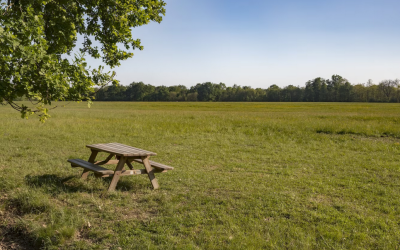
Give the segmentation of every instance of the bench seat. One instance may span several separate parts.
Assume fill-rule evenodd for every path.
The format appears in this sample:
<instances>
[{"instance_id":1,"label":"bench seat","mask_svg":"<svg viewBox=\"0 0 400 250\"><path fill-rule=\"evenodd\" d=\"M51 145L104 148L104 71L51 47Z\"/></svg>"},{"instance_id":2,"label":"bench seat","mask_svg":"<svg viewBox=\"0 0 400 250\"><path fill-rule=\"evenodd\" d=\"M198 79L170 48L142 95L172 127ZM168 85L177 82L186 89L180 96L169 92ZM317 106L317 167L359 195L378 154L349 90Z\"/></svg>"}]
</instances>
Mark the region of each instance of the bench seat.
<instances>
[{"instance_id":1,"label":"bench seat","mask_svg":"<svg viewBox=\"0 0 400 250\"><path fill-rule=\"evenodd\" d=\"M170 166L165 165L160 163L149 160L149 162L152 167L164 170L173 170L174 168ZM138 163L142 163L143 165L143 161L140 159L134 159L132 160Z\"/></svg>"},{"instance_id":2,"label":"bench seat","mask_svg":"<svg viewBox=\"0 0 400 250\"><path fill-rule=\"evenodd\" d=\"M94 164L81 159L69 159L68 162L70 162L72 167L81 167L87 170L93 171L94 172L98 174L105 175L113 175L114 173L114 171L110 170Z\"/></svg>"}]
</instances>

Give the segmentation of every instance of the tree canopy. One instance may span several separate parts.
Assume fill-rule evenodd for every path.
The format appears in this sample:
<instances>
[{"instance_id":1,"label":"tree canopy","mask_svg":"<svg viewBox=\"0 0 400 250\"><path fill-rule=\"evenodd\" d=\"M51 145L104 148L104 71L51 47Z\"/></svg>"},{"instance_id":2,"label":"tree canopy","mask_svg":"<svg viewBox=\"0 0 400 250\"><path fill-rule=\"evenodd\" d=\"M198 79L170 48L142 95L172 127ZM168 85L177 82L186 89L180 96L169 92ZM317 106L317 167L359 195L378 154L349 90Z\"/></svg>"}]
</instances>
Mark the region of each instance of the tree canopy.
<instances>
[{"instance_id":1,"label":"tree canopy","mask_svg":"<svg viewBox=\"0 0 400 250\"><path fill-rule=\"evenodd\" d=\"M22 117L27 117L34 113L38 114L43 122L48 116L48 110L44 105L60 100L83 101L91 101L95 87L100 88L111 83L117 86L118 82L115 78L115 72L104 72L104 65L94 69L90 68L84 60L87 55L97 59L102 59L103 63L111 68L119 66L121 62L133 56L132 49L143 49L139 39L133 39L131 29L154 21L160 23L165 12L165 2L161 0L6 0L0 0L0 103L9 105L21 112ZM84 39L80 49L80 53L74 55L73 60L66 59L64 55L70 55L77 45L78 35ZM24 97L33 102L35 107L21 106L13 101L19 97Z\"/></svg>"},{"instance_id":2,"label":"tree canopy","mask_svg":"<svg viewBox=\"0 0 400 250\"><path fill-rule=\"evenodd\" d=\"M400 80L386 80L382 81L377 85L370 80L366 83L362 84L352 84L344 78L338 75L334 75L329 79L325 79L320 77L307 81L304 87L289 85L285 87L280 87L274 84L271 85L267 88L252 88L249 86L239 86L235 84L231 87L227 87L224 83L215 83L209 82L199 83L189 88L183 85L169 86L155 86L141 82L134 82L127 86L112 86L106 87L98 91L96 95L96 100L103 101L201 101L208 102L212 101L233 102L321 102L400 102Z\"/></svg>"}]
</instances>

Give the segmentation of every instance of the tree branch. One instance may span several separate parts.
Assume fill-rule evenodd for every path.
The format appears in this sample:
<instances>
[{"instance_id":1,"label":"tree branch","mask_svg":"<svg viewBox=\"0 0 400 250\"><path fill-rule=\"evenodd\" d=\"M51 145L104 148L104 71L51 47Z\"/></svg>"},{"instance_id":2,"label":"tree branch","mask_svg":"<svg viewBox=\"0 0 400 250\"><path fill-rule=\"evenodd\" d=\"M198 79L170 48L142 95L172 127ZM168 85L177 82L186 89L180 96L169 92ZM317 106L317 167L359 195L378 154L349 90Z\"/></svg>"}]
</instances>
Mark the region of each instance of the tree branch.
<instances>
[{"instance_id":1,"label":"tree branch","mask_svg":"<svg viewBox=\"0 0 400 250\"><path fill-rule=\"evenodd\" d=\"M13 4L9 2L11 1L9 0L8 1L8 3L6 7L5 6L6 9L3 13L2 15L5 15L10 8L11 8Z\"/></svg>"}]
</instances>

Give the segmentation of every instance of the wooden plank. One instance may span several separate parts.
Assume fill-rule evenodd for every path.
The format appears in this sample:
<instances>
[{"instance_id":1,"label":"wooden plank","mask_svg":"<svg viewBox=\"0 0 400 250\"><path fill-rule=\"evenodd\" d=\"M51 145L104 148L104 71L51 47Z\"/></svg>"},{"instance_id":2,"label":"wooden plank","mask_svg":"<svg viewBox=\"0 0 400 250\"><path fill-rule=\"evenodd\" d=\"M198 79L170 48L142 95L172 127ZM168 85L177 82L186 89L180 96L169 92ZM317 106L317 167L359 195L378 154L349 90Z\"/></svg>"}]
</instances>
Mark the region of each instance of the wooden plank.
<instances>
[{"instance_id":1,"label":"wooden plank","mask_svg":"<svg viewBox=\"0 0 400 250\"><path fill-rule=\"evenodd\" d=\"M137 151L131 150L126 149L126 148L119 147L115 147L112 145L106 144L102 144L100 145L96 145L97 148L102 150L106 150L113 151L117 153L137 153Z\"/></svg>"},{"instance_id":2,"label":"wooden plank","mask_svg":"<svg viewBox=\"0 0 400 250\"><path fill-rule=\"evenodd\" d=\"M149 162L152 167L166 170L173 170L174 168L160 163L149 160ZM143 163L141 159L134 159L132 160L138 163Z\"/></svg>"},{"instance_id":3,"label":"wooden plank","mask_svg":"<svg viewBox=\"0 0 400 250\"><path fill-rule=\"evenodd\" d=\"M92 171L99 174L113 174L114 172L114 171L104 168L89 162L85 161L81 159L69 159L68 162L70 162L73 167L74 167L78 166L83 168L87 171Z\"/></svg>"},{"instance_id":4,"label":"wooden plank","mask_svg":"<svg viewBox=\"0 0 400 250\"><path fill-rule=\"evenodd\" d=\"M141 169L139 170L122 170L120 176L137 175L141 175L146 174L147 176L147 170L145 169ZM165 170L157 169L153 169L153 172L155 173L159 173L168 172ZM100 177L109 177L114 175L112 174L105 174L107 175L99 174L96 173L94 174Z\"/></svg>"},{"instance_id":5,"label":"wooden plank","mask_svg":"<svg viewBox=\"0 0 400 250\"><path fill-rule=\"evenodd\" d=\"M156 153L142 149L134 147L131 146L118 143L109 143L108 145L114 148L117 148L123 150L132 151L130 150L135 151L147 153L151 153L156 155Z\"/></svg>"},{"instance_id":6,"label":"wooden plank","mask_svg":"<svg viewBox=\"0 0 400 250\"><path fill-rule=\"evenodd\" d=\"M110 160L106 162L105 163L105 159L104 161L98 161L93 164L100 165L107 165L114 164L118 164L119 160Z\"/></svg>"},{"instance_id":7,"label":"wooden plank","mask_svg":"<svg viewBox=\"0 0 400 250\"><path fill-rule=\"evenodd\" d=\"M147 171L144 169L140 169L142 170L124 170L121 172L121 176L130 175L136 175L147 174Z\"/></svg>"},{"instance_id":8,"label":"wooden plank","mask_svg":"<svg viewBox=\"0 0 400 250\"><path fill-rule=\"evenodd\" d=\"M113 178L108 189L108 191L114 191L117 184L121 175L121 171L123 170L126 160L126 157L121 157L115 171L114 172Z\"/></svg>"},{"instance_id":9,"label":"wooden plank","mask_svg":"<svg viewBox=\"0 0 400 250\"><path fill-rule=\"evenodd\" d=\"M92 148L91 152L92 152L90 157L89 158L88 162L93 163L94 163L98 153L100 153L96 150L93 150ZM86 169L84 169L83 173L82 171L81 179L87 179L87 177L89 173L90 172Z\"/></svg>"},{"instance_id":10,"label":"wooden plank","mask_svg":"<svg viewBox=\"0 0 400 250\"><path fill-rule=\"evenodd\" d=\"M139 170L123 170L121 174L121 176L128 175L136 175L147 174L147 170L145 169L141 169ZM166 170L153 169L152 172L155 173L159 173L166 172Z\"/></svg>"},{"instance_id":11,"label":"wooden plank","mask_svg":"<svg viewBox=\"0 0 400 250\"><path fill-rule=\"evenodd\" d=\"M127 159L126 163L131 170L133 170L134 169L130 161L128 160Z\"/></svg>"},{"instance_id":12,"label":"wooden plank","mask_svg":"<svg viewBox=\"0 0 400 250\"><path fill-rule=\"evenodd\" d=\"M157 179L156 179L152 168L151 167L149 160L149 159L148 155L147 157L142 157L143 165L144 165L148 175L150 181L153 186L154 189L158 189L159 187L159 185Z\"/></svg>"},{"instance_id":13,"label":"wooden plank","mask_svg":"<svg viewBox=\"0 0 400 250\"><path fill-rule=\"evenodd\" d=\"M111 154L103 161L98 161L93 164L100 165L112 164L113 163L109 163L111 159L114 155L115 154Z\"/></svg>"},{"instance_id":14,"label":"wooden plank","mask_svg":"<svg viewBox=\"0 0 400 250\"><path fill-rule=\"evenodd\" d=\"M105 144L95 144L87 145L86 147L97 150L114 154L120 156L150 156L157 155L156 153L141 149L133 147L118 143L107 143Z\"/></svg>"},{"instance_id":15,"label":"wooden plank","mask_svg":"<svg viewBox=\"0 0 400 250\"><path fill-rule=\"evenodd\" d=\"M104 146L118 150L129 152L141 152L148 153L151 152L143 149L141 149L132 147L127 145L116 143L110 143Z\"/></svg>"}]
</instances>

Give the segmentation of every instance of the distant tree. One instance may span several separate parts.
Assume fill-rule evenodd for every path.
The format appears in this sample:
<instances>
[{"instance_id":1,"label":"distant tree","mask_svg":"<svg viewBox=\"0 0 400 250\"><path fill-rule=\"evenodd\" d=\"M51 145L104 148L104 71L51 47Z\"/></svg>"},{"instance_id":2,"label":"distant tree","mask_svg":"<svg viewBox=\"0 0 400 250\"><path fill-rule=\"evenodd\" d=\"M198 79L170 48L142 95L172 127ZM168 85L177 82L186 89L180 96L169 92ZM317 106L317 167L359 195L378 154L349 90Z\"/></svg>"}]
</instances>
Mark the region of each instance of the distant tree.
<instances>
[{"instance_id":1,"label":"distant tree","mask_svg":"<svg viewBox=\"0 0 400 250\"><path fill-rule=\"evenodd\" d=\"M149 100L150 97L155 90L155 87L149 84L147 85L142 82L132 82L127 88L127 92L126 94L128 98L128 100L135 101L144 101Z\"/></svg>"},{"instance_id":2,"label":"distant tree","mask_svg":"<svg viewBox=\"0 0 400 250\"><path fill-rule=\"evenodd\" d=\"M360 102L368 102L368 94L367 96L368 87L367 87L363 84L357 84L353 86L354 93L354 97L353 101Z\"/></svg>"},{"instance_id":3,"label":"distant tree","mask_svg":"<svg viewBox=\"0 0 400 250\"><path fill-rule=\"evenodd\" d=\"M169 99L172 101L185 101L188 91L187 87L183 85L175 85L177 86L172 86L168 87L168 88L170 95Z\"/></svg>"},{"instance_id":4,"label":"distant tree","mask_svg":"<svg viewBox=\"0 0 400 250\"><path fill-rule=\"evenodd\" d=\"M305 95L304 97L306 101L315 101L317 102L322 101L326 101L327 93L327 87L326 80L320 77L314 79L307 82L306 83L305 91Z\"/></svg>"},{"instance_id":5,"label":"distant tree","mask_svg":"<svg viewBox=\"0 0 400 250\"><path fill-rule=\"evenodd\" d=\"M321 85L319 93L319 101L325 101L323 102L327 101L328 93L326 80L323 80L321 83Z\"/></svg>"},{"instance_id":6,"label":"distant tree","mask_svg":"<svg viewBox=\"0 0 400 250\"><path fill-rule=\"evenodd\" d=\"M198 101L197 97L198 95L198 93L196 92L190 92L192 93L188 93L186 98L188 98L185 100L192 102Z\"/></svg>"},{"instance_id":7,"label":"distant tree","mask_svg":"<svg viewBox=\"0 0 400 250\"><path fill-rule=\"evenodd\" d=\"M304 87L289 85L283 88L276 85L272 85L267 89L257 88L255 89L249 86L243 86L235 85L228 87L223 83L218 84L209 82L196 84L189 89L185 85L165 86L155 86L141 82L134 82L127 86L109 86L99 90L96 97L99 101L225 101L238 101L243 102L266 101L276 102L280 101L289 102L299 102L303 101L320 102L331 101L350 102L354 101L361 102L400 102L400 87L399 80L382 81L380 86L376 85L370 80L365 84L359 84L353 85L344 78L335 74L331 79L326 80L320 77L307 81ZM392 86L388 91L383 87Z\"/></svg>"},{"instance_id":8,"label":"distant tree","mask_svg":"<svg viewBox=\"0 0 400 250\"><path fill-rule=\"evenodd\" d=\"M197 99L200 101L219 101L220 98L222 94L222 91L226 89L226 85L224 83L216 84L210 82L206 82L201 84L200 83L195 86L191 88L191 92L197 92L198 94Z\"/></svg>"},{"instance_id":9,"label":"distant tree","mask_svg":"<svg viewBox=\"0 0 400 250\"><path fill-rule=\"evenodd\" d=\"M314 87L312 83L314 82L311 80L306 82L305 93L304 100L309 102L313 102L315 100Z\"/></svg>"},{"instance_id":10,"label":"distant tree","mask_svg":"<svg viewBox=\"0 0 400 250\"><path fill-rule=\"evenodd\" d=\"M348 80L339 75L333 75L331 78L326 81L327 84L328 96L327 100L330 101L336 102L337 101L342 101L340 100L345 98L341 98L340 93L341 95L340 88L341 86L345 85L346 81L348 84Z\"/></svg>"},{"instance_id":11,"label":"distant tree","mask_svg":"<svg viewBox=\"0 0 400 250\"><path fill-rule=\"evenodd\" d=\"M151 98L148 100L155 101L168 101L169 99L170 94L169 93L168 87L164 86L159 86L157 87L156 87L154 92L151 94Z\"/></svg>"},{"instance_id":12,"label":"distant tree","mask_svg":"<svg viewBox=\"0 0 400 250\"><path fill-rule=\"evenodd\" d=\"M281 101L281 88L278 86L274 84L275 85L271 85L267 90L267 100L273 102L277 102Z\"/></svg>"},{"instance_id":13,"label":"distant tree","mask_svg":"<svg viewBox=\"0 0 400 250\"><path fill-rule=\"evenodd\" d=\"M379 83L378 88L385 96L387 99L387 101L390 101L391 94L395 92L395 86L396 88L399 84L399 79L395 79L397 80L384 80Z\"/></svg>"},{"instance_id":14,"label":"distant tree","mask_svg":"<svg viewBox=\"0 0 400 250\"><path fill-rule=\"evenodd\" d=\"M260 101L265 101L266 97L266 92L267 94L266 90L265 90L261 88L256 88L255 91L256 96L254 100L252 101L262 102Z\"/></svg>"},{"instance_id":15,"label":"distant tree","mask_svg":"<svg viewBox=\"0 0 400 250\"><path fill-rule=\"evenodd\" d=\"M236 99L238 101L242 101L246 102L248 101L252 101L256 100L257 95L256 90L248 86L244 86L244 87L237 91L235 100Z\"/></svg>"},{"instance_id":16,"label":"distant tree","mask_svg":"<svg viewBox=\"0 0 400 250\"><path fill-rule=\"evenodd\" d=\"M127 87L122 85L112 85L107 88L107 90L108 98L112 101L127 101L128 99L126 95L126 91Z\"/></svg>"},{"instance_id":17,"label":"distant tree","mask_svg":"<svg viewBox=\"0 0 400 250\"><path fill-rule=\"evenodd\" d=\"M281 92L282 94L283 100L287 102L295 102L302 101L302 90L298 87L291 85L284 87Z\"/></svg>"},{"instance_id":18,"label":"distant tree","mask_svg":"<svg viewBox=\"0 0 400 250\"><path fill-rule=\"evenodd\" d=\"M222 101L239 101L238 94L239 93L241 92L242 88L241 86L235 84L231 87L226 87L222 93L220 99Z\"/></svg>"},{"instance_id":19,"label":"distant tree","mask_svg":"<svg viewBox=\"0 0 400 250\"><path fill-rule=\"evenodd\" d=\"M353 86L347 81L343 83L345 84L340 85L339 88L339 94L338 101L344 102L348 102L352 101L353 93Z\"/></svg>"},{"instance_id":20,"label":"distant tree","mask_svg":"<svg viewBox=\"0 0 400 250\"><path fill-rule=\"evenodd\" d=\"M366 98L368 102L371 101L371 86L375 85L373 84L373 80L371 79L369 79L365 85L366 89Z\"/></svg>"}]
</instances>

